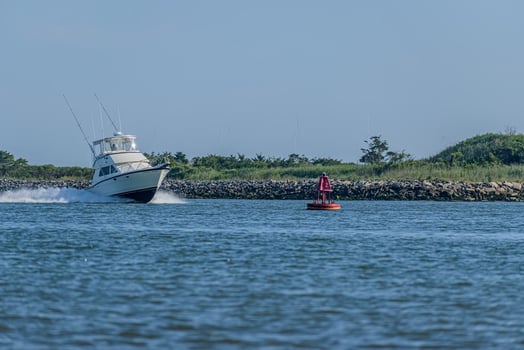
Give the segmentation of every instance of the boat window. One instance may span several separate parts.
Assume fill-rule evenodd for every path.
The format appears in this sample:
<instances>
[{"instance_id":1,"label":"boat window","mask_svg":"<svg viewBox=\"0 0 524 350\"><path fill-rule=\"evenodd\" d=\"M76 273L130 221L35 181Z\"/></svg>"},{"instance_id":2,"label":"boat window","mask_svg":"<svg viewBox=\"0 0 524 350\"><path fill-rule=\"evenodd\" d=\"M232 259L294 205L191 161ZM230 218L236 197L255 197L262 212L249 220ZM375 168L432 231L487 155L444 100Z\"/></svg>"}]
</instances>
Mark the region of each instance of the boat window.
<instances>
[{"instance_id":1,"label":"boat window","mask_svg":"<svg viewBox=\"0 0 524 350\"><path fill-rule=\"evenodd\" d=\"M136 146L132 139L125 139L123 143L123 149L126 151L134 151L136 148Z\"/></svg>"},{"instance_id":2,"label":"boat window","mask_svg":"<svg viewBox=\"0 0 524 350\"><path fill-rule=\"evenodd\" d=\"M113 139L105 140L101 145L101 153L110 152L120 152L124 151L125 152L136 151L136 145L133 138L111 138Z\"/></svg>"},{"instance_id":3,"label":"boat window","mask_svg":"<svg viewBox=\"0 0 524 350\"><path fill-rule=\"evenodd\" d=\"M118 170L112 165L110 166L102 167L99 172L99 176L104 176L115 173L118 173Z\"/></svg>"},{"instance_id":4,"label":"boat window","mask_svg":"<svg viewBox=\"0 0 524 350\"><path fill-rule=\"evenodd\" d=\"M111 152L122 151L122 148L121 141L117 140L111 140L110 143L110 150L113 151Z\"/></svg>"},{"instance_id":5,"label":"boat window","mask_svg":"<svg viewBox=\"0 0 524 350\"><path fill-rule=\"evenodd\" d=\"M107 167L102 167L99 172L99 176L105 176L109 174L110 172L110 166L105 166Z\"/></svg>"}]
</instances>

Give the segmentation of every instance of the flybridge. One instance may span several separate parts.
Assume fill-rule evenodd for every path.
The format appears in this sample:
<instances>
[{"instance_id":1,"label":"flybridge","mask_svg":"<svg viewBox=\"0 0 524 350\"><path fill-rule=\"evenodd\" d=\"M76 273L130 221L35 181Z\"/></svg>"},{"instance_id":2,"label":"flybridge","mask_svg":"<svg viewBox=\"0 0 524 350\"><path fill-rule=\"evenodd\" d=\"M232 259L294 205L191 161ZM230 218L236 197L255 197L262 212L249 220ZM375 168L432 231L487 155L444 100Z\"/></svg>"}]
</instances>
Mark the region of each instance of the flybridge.
<instances>
[{"instance_id":1,"label":"flybridge","mask_svg":"<svg viewBox=\"0 0 524 350\"><path fill-rule=\"evenodd\" d=\"M135 139L136 141L136 136L132 135L124 135L121 133L117 133L112 137L107 137L93 142L93 146L98 153L97 156L105 155L110 153L133 152L139 152L136 146Z\"/></svg>"}]
</instances>

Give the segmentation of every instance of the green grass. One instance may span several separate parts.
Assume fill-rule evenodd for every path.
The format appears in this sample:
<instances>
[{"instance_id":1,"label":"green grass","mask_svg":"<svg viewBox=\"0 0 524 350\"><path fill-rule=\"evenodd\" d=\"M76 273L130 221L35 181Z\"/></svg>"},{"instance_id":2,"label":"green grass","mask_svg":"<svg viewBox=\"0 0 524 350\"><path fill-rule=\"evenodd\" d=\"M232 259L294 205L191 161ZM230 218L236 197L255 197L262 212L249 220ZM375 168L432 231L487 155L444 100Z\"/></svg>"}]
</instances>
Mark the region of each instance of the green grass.
<instances>
[{"instance_id":1,"label":"green grass","mask_svg":"<svg viewBox=\"0 0 524 350\"><path fill-rule=\"evenodd\" d=\"M391 165L365 165L350 163L329 166L307 165L288 167L266 168L246 168L219 170L202 167L194 167L187 165L174 167L168 176L172 179L187 180L293 180L316 179L324 172L328 174L331 179L344 180L428 180L451 181L480 182L524 182L524 165L483 165L449 166L444 163L433 163L422 161L412 161ZM91 169L78 169L58 168L47 166L45 167L24 167L7 174L3 174L3 178L34 179L64 179L90 180Z\"/></svg>"},{"instance_id":2,"label":"green grass","mask_svg":"<svg viewBox=\"0 0 524 350\"><path fill-rule=\"evenodd\" d=\"M511 182L524 182L524 165L508 165L486 166L447 167L432 165L424 165L426 166L409 168L409 167L395 169L385 172L381 178L414 180L422 180L426 179L431 180L478 182L502 182L506 181Z\"/></svg>"},{"instance_id":3,"label":"green grass","mask_svg":"<svg viewBox=\"0 0 524 350\"><path fill-rule=\"evenodd\" d=\"M441 164L419 163L407 163L390 168L382 166L347 164L328 166L312 166L280 168L252 168L232 169L221 171L210 169L192 169L191 173L181 177L177 176L172 177L187 180L287 180L316 179L325 171L332 179L343 180L428 180L451 181L480 182L489 182L493 181L500 182L506 181L513 182L524 182L524 165L471 166L461 167L462 166L449 167Z\"/></svg>"}]
</instances>

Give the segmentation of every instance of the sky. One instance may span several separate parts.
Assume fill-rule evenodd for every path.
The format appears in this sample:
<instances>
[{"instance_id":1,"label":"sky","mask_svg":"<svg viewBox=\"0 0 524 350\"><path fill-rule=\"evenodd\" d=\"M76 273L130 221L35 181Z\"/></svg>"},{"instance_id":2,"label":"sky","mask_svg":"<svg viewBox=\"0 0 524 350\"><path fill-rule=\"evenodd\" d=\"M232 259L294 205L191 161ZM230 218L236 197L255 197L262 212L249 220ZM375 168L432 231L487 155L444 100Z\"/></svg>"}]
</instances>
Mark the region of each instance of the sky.
<instances>
[{"instance_id":1,"label":"sky","mask_svg":"<svg viewBox=\"0 0 524 350\"><path fill-rule=\"evenodd\" d=\"M292 152L311 158L330 158L357 163L369 137L379 135L388 142L390 150L407 152L417 159L426 158L464 139L489 132L524 131L524 0L484 0L359 0L260 0L112 1L0 0L0 148L34 165L91 166L91 153L64 100L66 95L90 142L113 132L94 95L98 96L109 113L125 133L137 135L137 144L143 152L183 152L190 158L212 154L278 157L287 158Z\"/></svg>"}]
</instances>

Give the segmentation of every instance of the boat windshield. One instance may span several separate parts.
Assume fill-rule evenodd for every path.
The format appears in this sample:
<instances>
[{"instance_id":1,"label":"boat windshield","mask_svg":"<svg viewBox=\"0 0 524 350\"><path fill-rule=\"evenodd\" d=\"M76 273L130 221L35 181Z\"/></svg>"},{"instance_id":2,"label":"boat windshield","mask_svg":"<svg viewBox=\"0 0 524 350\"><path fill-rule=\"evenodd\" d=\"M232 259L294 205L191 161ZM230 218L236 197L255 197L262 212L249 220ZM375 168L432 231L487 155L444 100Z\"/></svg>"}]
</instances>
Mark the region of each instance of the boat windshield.
<instances>
[{"instance_id":1,"label":"boat windshield","mask_svg":"<svg viewBox=\"0 0 524 350\"><path fill-rule=\"evenodd\" d=\"M103 154L121 152L138 152L135 141L136 137L131 135L124 135L122 136L118 136L105 138L94 142L94 146L99 148L99 154Z\"/></svg>"}]
</instances>

